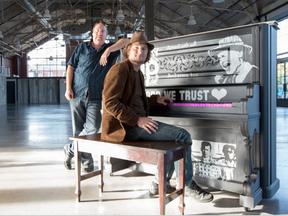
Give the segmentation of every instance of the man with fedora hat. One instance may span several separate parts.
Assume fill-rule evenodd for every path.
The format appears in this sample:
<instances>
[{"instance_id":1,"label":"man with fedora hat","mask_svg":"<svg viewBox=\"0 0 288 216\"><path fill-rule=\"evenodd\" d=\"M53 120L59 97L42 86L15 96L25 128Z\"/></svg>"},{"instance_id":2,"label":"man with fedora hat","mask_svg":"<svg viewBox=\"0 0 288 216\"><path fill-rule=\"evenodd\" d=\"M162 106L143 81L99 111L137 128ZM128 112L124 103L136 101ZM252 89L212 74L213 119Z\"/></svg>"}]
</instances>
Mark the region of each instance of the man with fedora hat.
<instances>
[{"instance_id":1,"label":"man with fedora hat","mask_svg":"<svg viewBox=\"0 0 288 216\"><path fill-rule=\"evenodd\" d=\"M232 35L224 38L220 40L218 46L208 51L209 56L213 58L217 56L220 66L225 70L226 74L222 75L216 75L214 79L216 83L222 84L225 83L244 83L247 76L252 69L253 68L259 68L254 65L252 65L248 62L244 60L245 54L251 54L252 51L252 47L244 43L240 37L236 35Z\"/></svg>"},{"instance_id":2,"label":"man with fedora hat","mask_svg":"<svg viewBox=\"0 0 288 216\"><path fill-rule=\"evenodd\" d=\"M144 83L144 77L140 69L141 65L149 61L154 45L148 42L147 38L144 33L140 32L134 34L126 46L123 54L125 61L114 65L108 72L104 82L103 97L103 114L101 139L116 142L121 142L124 140L134 140L175 141L192 142L190 134L185 129L177 127L154 120L148 117L148 109L150 103L159 103L165 105L173 100L169 97L160 97L153 95L150 97L146 97ZM193 172L192 168L191 149L191 145L187 149L186 162L185 185L186 195L190 196L201 202L209 202L213 200L213 195L199 187L192 178ZM168 193L173 192L176 188L170 185L170 180L175 169L178 163L167 165L167 182L166 189ZM154 179L149 190L151 195L155 195L159 194L158 187L158 168ZM178 174L176 171L176 177L178 182Z\"/></svg>"}]
</instances>

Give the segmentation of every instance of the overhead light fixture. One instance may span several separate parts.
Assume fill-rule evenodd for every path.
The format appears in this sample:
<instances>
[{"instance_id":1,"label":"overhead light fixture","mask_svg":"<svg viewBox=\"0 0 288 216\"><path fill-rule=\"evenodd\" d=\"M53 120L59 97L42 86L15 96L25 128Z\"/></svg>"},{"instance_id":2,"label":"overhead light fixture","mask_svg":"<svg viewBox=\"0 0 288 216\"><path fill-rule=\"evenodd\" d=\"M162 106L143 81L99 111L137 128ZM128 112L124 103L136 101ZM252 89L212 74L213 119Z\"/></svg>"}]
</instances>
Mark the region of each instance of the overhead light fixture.
<instances>
[{"instance_id":1,"label":"overhead light fixture","mask_svg":"<svg viewBox=\"0 0 288 216\"><path fill-rule=\"evenodd\" d=\"M44 19L49 20L51 19L51 15L49 10L47 6L47 1L49 0L46 0L46 7L43 17Z\"/></svg>"},{"instance_id":2,"label":"overhead light fixture","mask_svg":"<svg viewBox=\"0 0 288 216\"><path fill-rule=\"evenodd\" d=\"M30 46L34 46L35 42L34 44L34 39L31 39L29 42Z\"/></svg>"},{"instance_id":3,"label":"overhead light fixture","mask_svg":"<svg viewBox=\"0 0 288 216\"><path fill-rule=\"evenodd\" d=\"M221 3L225 1L226 0L213 0L213 3Z\"/></svg>"},{"instance_id":4,"label":"overhead light fixture","mask_svg":"<svg viewBox=\"0 0 288 216\"><path fill-rule=\"evenodd\" d=\"M21 49L21 45L19 41L17 41L17 44L16 42L15 48L20 49Z\"/></svg>"},{"instance_id":5,"label":"overhead light fixture","mask_svg":"<svg viewBox=\"0 0 288 216\"><path fill-rule=\"evenodd\" d=\"M194 15L190 15L189 18L189 19L187 23L189 25L195 25L196 23L196 19L195 21Z\"/></svg>"},{"instance_id":6,"label":"overhead light fixture","mask_svg":"<svg viewBox=\"0 0 288 216\"><path fill-rule=\"evenodd\" d=\"M53 57L51 55L49 58L50 61L53 61Z\"/></svg>"},{"instance_id":7,"label":"overhead light fixture","mask_svg":"<svg viewBox=\"0 0 288 216\"><path fill-rule=\"evenodd\" d=\"M4 37L1 30L0 31L0 39L3 39Z\"/></svg>"},{"instance_id":8,"label":"overhead light fixture","mask_svg":"<svg viewBox=\"0 0 288 216\"><path fill-rule=\"evenodd\" d=\"M125 17L122 10L118 10L118 11L116 19L119 20L123 20Z\"/></svg>"},{"instance_id":9,"label":"overhead light fixture","mask_svg":"<svg viewBox=\"0 0 288 216\"><path fill-rule=\"evenodd\" d=\"M178 35L177 31L175 30L173 30L172 38L173 37L177 37Z\"/></svg>"},{"instance_id":10,"label":"overhead light fixture","mask_svg":"<svg viewBox=\"0 0 288 216\"><path fill-rule=\"evenodd\" d=\"M68 39L67 37L64 41L66 45L69 45L70 43L69 37Z\"/></svg>"},{"instance_id":11,"label":"overhead light fixture","mask_svg":"<svg viewBox=\"0 0 288 216\"><path fill-rule=\"evenodd\" d=\"M191 16L190 14L189 19L187 23L189 25L195 25L196 23L196 21L192 12L192 5L191 8Z\"/></svg>"},{"instance_id":12,"label":"overhead light fixture","mask_svg":"<svg viewBox=\"0 0 288 216\"><path fill-rule=\"evenodd\" d=\"M56 32L58 34L63 34L63 32L60 26L58 26Z\"/></svg>"},{"instance_id":13,"label":"overhead light fixture","mask_svg":"<svg viewBox=\"0 0 288 216\"><path fill-rule=\"evenodd\" d=\"M30 56L28 56L27 59L28 61L31 60Z\"/></svg>"},{"instance_id":14,"label":"overhead light fixture","mask_svg":"<svg viewBox=\"0 0 288 216\"><path fill-rule=\"evenodd\" d=\"M118 20L123 20L125 17L122 10L121 9L121 0L119 0L120 4L120 9L118 11L116 18Z\"/></svg>"},{"instance_id":15,"label":"overhead light fixture","mask_svg":"<svg viewBox=\"0 0 288 216\"><path fill-rule=\"evenodd\" d=\"M120 27L117 25L115 32L116 36L118 34L121 34L122 33Z\"/></svg>"},{"instance_id":16,"label":"overhead light fixture","mask_svg":"<svg viewBox=\"0 0 288 216\"><path fill-rule=\"evenodd\" d=\"M46 9L43 15L43 18L47 20L50 20L51 19L51 15L49 10L47 9Z\"/></svg>"}]
</instances>

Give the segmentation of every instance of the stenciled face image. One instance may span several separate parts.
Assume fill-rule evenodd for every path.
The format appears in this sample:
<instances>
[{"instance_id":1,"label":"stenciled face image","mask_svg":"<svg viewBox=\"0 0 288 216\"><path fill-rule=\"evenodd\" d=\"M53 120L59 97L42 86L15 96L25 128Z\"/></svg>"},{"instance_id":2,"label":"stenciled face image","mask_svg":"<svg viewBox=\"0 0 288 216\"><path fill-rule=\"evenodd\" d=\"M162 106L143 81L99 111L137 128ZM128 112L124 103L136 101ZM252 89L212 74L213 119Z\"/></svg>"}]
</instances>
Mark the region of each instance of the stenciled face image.
<instances>
[{"instance_id":1,"label":"stenciled face image","mask_svg":"<svg viewBox=\"0 0 288 216\"><path fill-rule=\"evenodd\" d=\"M237 72L238 67L240 67L242 63L241 58L242 60L242 54L244 53L234 50L223 50L217 55L219 60L219 63L224 70L225 70L227 74L232 74Z\"/></svg>"},{"instance_id":2,"label":"stenciled face image","mask_svg":"<svg viewBox=\"0 0 288 216\"><path fill-rule=\"evenodd\" d=\"M210 155L211 151L210 146L205 146L204 153L204 158L210 157Z\"/></svg>"},{"instance_id":3,"label":"stenciled face image","mask_svg":"<svg viewBox=\"0 0 288 216\"><path fill-rule=\"evenodd\" d=\"M235 155L234 150L230 148L228 148L228 156L230 160L234 159Z\"/></svg>"}]
</instances>

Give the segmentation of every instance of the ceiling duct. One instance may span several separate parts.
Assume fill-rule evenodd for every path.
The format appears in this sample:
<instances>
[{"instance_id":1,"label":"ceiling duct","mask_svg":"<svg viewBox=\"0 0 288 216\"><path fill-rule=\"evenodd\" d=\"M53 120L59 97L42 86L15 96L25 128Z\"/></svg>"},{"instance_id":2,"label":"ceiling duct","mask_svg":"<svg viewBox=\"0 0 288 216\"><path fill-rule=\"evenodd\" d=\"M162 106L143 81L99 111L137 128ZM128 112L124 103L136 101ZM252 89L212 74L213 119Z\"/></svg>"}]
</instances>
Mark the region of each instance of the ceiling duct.
<instances>
[{"instance_id":1,"label":"ceiling duct","mask_svg":"<svg viewBox=\"0 0 288 216\"><path fill-rule=\"evenodd\" d=\"M36 16L36 18L40 18L41 19L36 19L38 23L42 25L44 28L49 29L52 31L53 31L53 28L52 27L48 22L42 15L42 14L38 12L40 11L37 11L33 5L27 0L18 0L18 1L32 16Z\"/></svg>"},{"instance_id":2,"label":"ceiling duct","mask_svg":"<svg viewBox=\"0 0 288 216\"><path fill-rule=\"evenodd\" d=\"M22 55L18 54L19 53L13 52L13 51L1 46L0 47L0 48L14 54L18 56L23 57L23 52Z\"/></svg>"},{"instance_id":3,"label":"ceiling duct","mask_svg":"<svg viewBox=\"0 0 288 216\"><path fill-rule=\"evenodd\" d=\"M141 28L141 24L142 24L144 20L142 19L136 19L134 23L134 25L133 32L137 31ZM139 15L139 17L144 18L145 18L145 5L143 5L140 10Z\"/></svg>"},{"instance_id":4,"label":"ceiling duct","mask_svg":"<svg viewBox=\"0 0 288 216\"><path fill-rule=\"evenodd\" d=\"M15 51L10 50L10 49L5 48L1 46L1 48L7 51L9 51L9 52L22 57L22 56L17 53L14 52L17 51L18 52L22 51L18 49L13 46L8 44L5 42L1 40L0 39L0 43L4 44L5 45L10 47L8 48L11 48L15 50Z\"/></svg>"},{"instance_id":5,"label":"ceiling duct","mask_svg":"<svg viewBox=\"0 0 288 216\"><path fill-rule=\"evenodd\" d=\"M29 13L32 18L34 17L36 22L37 22L41 25L46 29L50 29L53 30L52 26L43 18L42 14L39 13L31 3L27 0L18 0L17 3L21 5L24 9L26 9L28 13ZM17 55L21 57L23 56L23 51L21 54L15 53L17 52L21 52L17 43L15 47L11 45L10 45L5 42L1 40L0 41L0 42L4 44L10 48L12 48L13 49L9 49L2 47L1 48L9 52L15 54L13 55Z\"/></svg>"},{"instance_id":6,"label":"ceiling duct","mask_svg":"<svg viewBox=\"0 0 288 216\"><path fill-rule=\"evenodd\" d=\"M1 30L0 31L0 38L1 40L5 38L4 37Z\"/></svg>"}]
</instances>

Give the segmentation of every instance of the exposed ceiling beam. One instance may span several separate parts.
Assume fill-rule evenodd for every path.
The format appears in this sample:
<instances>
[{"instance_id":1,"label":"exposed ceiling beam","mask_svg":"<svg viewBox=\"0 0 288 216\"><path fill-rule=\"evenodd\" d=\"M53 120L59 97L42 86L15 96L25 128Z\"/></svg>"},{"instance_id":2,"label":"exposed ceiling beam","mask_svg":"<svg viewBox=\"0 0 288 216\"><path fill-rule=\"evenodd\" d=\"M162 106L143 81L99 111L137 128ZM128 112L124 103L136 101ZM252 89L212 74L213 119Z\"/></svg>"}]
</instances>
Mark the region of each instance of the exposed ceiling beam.
<instances>
[{"instance_id":1,"label":"exposed ceiling beam","mask_svg":"<svg viewBox=\"0 0 288 216\"><path fill-rule=\"evenodd\" d=\"M49 24L47 20L43 18L42 14L38 12L32 4L31 4L29 0L17 0L17 3L25 9L27 10L27 11L33 19L34 19L41 25L45 28L48 29L53 30L52 26Z\"/></svg>"}]
</instances>

